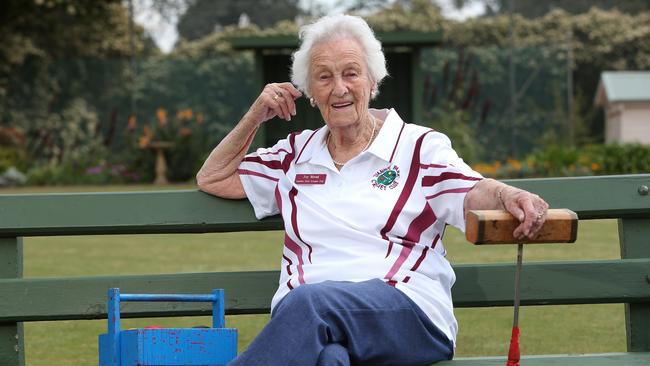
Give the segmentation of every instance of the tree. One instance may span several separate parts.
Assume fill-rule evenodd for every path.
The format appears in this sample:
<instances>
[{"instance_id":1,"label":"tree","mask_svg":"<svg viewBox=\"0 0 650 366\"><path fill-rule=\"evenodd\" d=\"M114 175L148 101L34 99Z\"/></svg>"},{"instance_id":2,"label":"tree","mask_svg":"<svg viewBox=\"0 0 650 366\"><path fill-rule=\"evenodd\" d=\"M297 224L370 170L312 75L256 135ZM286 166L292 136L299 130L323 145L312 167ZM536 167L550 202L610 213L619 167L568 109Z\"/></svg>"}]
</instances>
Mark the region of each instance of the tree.
<instances>
[{"instance_id":1,"label":"tree","mask_svg":"<svg viewBox=\"0 0 650 366\"><path fill-rule=\"evenodd\" d=\"M352 12L365 13L374 11L388 7L390 2L389 0L338 0L335 7L341 9L346 12ZM403 3L410 1L398 0Z\"/></svg>"},{"instance_id":2,"label":"tree","mask_svg":"<svg viewBox=\"0 0 650 366\"><path fill-rule=\"evenodd\" d=\"M38 0L34 1L7 0L0 2L0 77L0 98L7 93L8 78L12 75L30 59L45 60L69 59L87 57L122 57L130 54L128 15L120 0L91 1L75 0ZM136 45L141 51L144 45L141 30L136 29L138 41ZM2 110L0 99L0 116Z\"/></svg>"},{"instance_id":3,"label":"tree","mask_svg":"<svg viewBox=\"0 0 650 366\"><path fill-rule=\"evenodd\" d=\"M212 33L217 29L230 25L237 25L244 13L252 23L262 28L270 27L279 21L287 19L291 20L301 13L298 6L299 0L221 0L217 1L211 0L190 0L187 9L180 17L177 27L180 36L186 40L196 40Z\"/></svg>"},{"instance_id":4,"label":"tree","mask_svg":"<svg viewBox=\"0 0 650 366\"><path fill-rule=\"evenodd\" d=\"M7 0L0 3L0 69L0 124L7 124L22 129L28 137L28 148L36 160L53 157L60 162L67 155L66 145L58 143L71 131L73 111L81 111L87 116L96 115L99 122L91 128L95 138L101 140L102 132L111 131L117 122L117 101L128 98L129 68L128 57L132 52L132 39L136 53L157 51L151 40L146 39L141 28L130 29L129 16L122 0L89 1L81 0ZM126 118L126 112L121 117Z\"/></svg>"},{"instance_id":5,"label":"tree","mask_svg":"<svg viewBox=\"0 0 650 366\"><path fill-rule=\"evenodd\" d=\"M483 2L486 6L486 14L490 15L503 14L508 12L510 1L514 1L514 12L530 19L541 17L553 10L557 9L561 9L571 14L579 14L587 12L593 7L599 8L604 10L617 9L622 12L632 14L642 11L650 10L650 2L646 0L550 0L546 1L530 0L453 0L454 6L460 9L469 3Z\"/></svg>"}]
</instances>

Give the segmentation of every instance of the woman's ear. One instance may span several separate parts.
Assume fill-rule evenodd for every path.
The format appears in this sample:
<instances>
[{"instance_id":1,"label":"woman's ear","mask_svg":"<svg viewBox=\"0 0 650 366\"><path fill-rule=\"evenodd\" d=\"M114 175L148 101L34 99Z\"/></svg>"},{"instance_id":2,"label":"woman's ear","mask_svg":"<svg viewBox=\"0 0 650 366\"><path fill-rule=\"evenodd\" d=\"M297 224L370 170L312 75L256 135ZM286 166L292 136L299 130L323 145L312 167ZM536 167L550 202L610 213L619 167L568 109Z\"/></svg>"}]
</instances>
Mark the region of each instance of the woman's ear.
<instances>
[{"instance_id":1,"label":"woman's ear","mask_svg":"<svg viewBox=\"0 0 650 366\"><path fill-rule=\"evenodd\" d=\"M378 86L376 82L372 82L371 89L370 99L374 99L378 94Z\"/></svg>"},{"instance_id":2,"label":"woman's ear","mask_svg":"<svg viewBox=\"0 0 650 366\"><path fill-rule=\"evenodd\" d=\"M303 95L307 98L311 106L314 107L316 106L316 103L313 97L308 88L306 88Z\"/></svg>"}]
</instances>

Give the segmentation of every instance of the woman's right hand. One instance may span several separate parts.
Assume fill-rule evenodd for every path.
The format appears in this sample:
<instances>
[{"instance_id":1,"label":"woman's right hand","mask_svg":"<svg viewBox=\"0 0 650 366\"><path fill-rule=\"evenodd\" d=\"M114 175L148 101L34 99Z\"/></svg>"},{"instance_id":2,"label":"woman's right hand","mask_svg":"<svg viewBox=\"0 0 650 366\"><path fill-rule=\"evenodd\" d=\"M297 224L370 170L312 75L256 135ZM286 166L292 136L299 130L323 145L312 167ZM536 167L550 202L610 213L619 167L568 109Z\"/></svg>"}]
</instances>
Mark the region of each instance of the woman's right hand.
<instances>
[{"instance_id":1,"label":"woman's right hand","mask_svg":"<svg viewBox=\"0 0 650 366\"><path fill-rule=\"evenodd\" d=\"M250 145L260 124L277 116L290 122L291 116L296 114L295 100L303 94L290 83L271 83L266 85L261 93L251 106L246 114L233 129L213 150L197 174L197 184L202 191L224 198L245 198L245 193L237 169Z\"/></svg>"},{"instance_id":2,"label":"woman's right hand","mask_svg":"<svg viewBox=\"0 0 650 366\"><path fill-rule=\"evenodd\" d=\"M252 118L260 124L276 116L287 121L291 121L291 116L296 114L295 100L303 94L287 81L283 83L270 83L266 85L256 100L251 106L248 113Z\"/></svg>"}]
</instances>

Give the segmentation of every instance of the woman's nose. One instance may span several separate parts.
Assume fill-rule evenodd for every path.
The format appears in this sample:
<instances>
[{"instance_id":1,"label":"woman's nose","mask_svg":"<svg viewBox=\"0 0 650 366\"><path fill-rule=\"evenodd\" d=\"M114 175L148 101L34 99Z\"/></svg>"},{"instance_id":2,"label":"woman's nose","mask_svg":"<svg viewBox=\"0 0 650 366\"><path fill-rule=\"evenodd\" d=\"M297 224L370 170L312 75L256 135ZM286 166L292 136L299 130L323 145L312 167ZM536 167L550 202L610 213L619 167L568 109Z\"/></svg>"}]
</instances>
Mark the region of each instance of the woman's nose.
<instances>
[{"instance_id":1,"label":"woman's nose","mask_svg":"<svg viewBox=\"0 0 650 366\"><path fill-rule=\"evenodd\" d=\"M333 91L335 96L340 97L344 96L348 91L348 87L346 85L344 81L341 77L335 77L335 82L334 89Z\"/></svg>"}]
</instances>

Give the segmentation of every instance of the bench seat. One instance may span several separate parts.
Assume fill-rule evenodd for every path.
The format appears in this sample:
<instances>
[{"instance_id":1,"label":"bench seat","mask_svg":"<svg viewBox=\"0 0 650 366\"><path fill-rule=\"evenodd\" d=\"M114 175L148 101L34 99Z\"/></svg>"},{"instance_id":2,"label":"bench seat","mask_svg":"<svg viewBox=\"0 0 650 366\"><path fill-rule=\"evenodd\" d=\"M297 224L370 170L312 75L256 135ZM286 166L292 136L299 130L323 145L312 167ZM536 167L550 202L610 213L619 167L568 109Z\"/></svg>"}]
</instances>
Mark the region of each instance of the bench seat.
<instances>
[{"instance_id":1,"label":"bench seat","mask_svg":"<svg viewBox=\"0 0 650 366\"><path fill-rule=\"evenodd\" d=\"M522 356L521 363L522 366L645 366L650 365L650 352L629 352L625 353L584 354L580 355L554 355ZM506 363L506 357L487 357L465 358L458 358L451 361L440 362L435 364L437 366L504 366Z\"/></svg>"}]
</instances>

